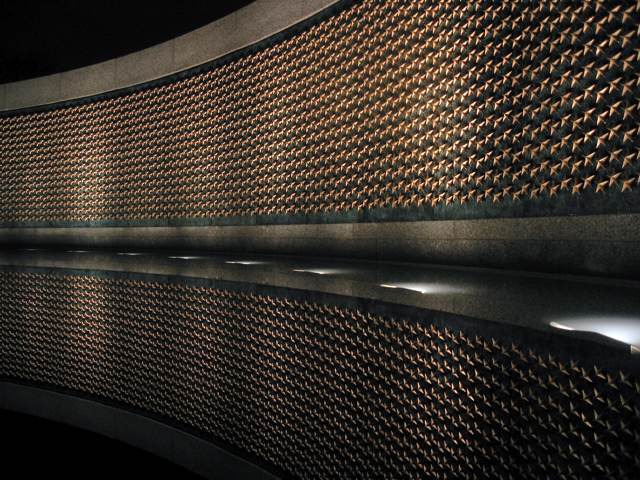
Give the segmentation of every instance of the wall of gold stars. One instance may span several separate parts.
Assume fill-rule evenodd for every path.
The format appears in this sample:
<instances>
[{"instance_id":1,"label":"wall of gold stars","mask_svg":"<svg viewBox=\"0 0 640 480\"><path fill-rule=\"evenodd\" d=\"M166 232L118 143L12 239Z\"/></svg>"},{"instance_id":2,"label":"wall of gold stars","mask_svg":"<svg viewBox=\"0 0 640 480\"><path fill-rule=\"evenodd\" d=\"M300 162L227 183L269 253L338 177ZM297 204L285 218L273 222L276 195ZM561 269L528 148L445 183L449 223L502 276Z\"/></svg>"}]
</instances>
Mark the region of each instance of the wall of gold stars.
<instances>
[{"instance_id":1,"label":"wall of gold stars","mask_svg":"<svg viewBox=\"0 0 640 480\"><path fill-rule=\"evenodd\" d=\"M0 222L6 224L162 221L287 216L296 221L310 215L330 215L386 209L398 211L498 206L508 209L521 202L550 201L587 195L598 200L637 191L640 181L638 129L639 41L640 8L636 1L462 2L385 1L363 0L296 34L166 83L109 96L26 112L9 112L0 117Z\"/></svg>"},{"instance_id":2,"label":"wall of gold stars","mask_svg":"<svg viewBox=\"0 0 640 480\"><path fill-rule=\"evenodd\" d=\"M426 311L418 318L380 314L361 303L358 307L293 297L285 292L240 291L221 286L169 283L159 279L0 270L0 378L61 389L152 415L186 427L249 458L258 459L290 478L440 478L481 479L498 478L635 479L640 465L640 383L625 368L604 370L586 359L568 360L536 350L532 332L527 347L487 335L481 336L456 329L454 320L439 326ZM554 338L559 349L563 339Z\"/></svg>"}]
</instances>

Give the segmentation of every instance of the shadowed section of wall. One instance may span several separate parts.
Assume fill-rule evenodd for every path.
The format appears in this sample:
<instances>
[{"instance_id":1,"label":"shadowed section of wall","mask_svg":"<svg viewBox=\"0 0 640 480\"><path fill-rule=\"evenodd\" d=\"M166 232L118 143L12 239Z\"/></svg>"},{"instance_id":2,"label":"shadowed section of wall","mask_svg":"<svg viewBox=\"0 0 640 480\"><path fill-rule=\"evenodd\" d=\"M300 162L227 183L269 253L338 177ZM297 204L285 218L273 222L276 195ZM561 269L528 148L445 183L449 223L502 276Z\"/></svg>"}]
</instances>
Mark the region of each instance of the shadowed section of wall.
<instances>
[{"instance_id":1,"label":"shadowed section of wall","mask_svg":"<svg viewBox=\"0 0 640 480\"><path fill-rule=\"evenodd\" d=\"M276 36L173 77L97 97L23 111L7 111L0 117L1 241L59 236L47 227L70 228L61 237L98 243L141 241L141 228L128 232L98 227L177 227L170 234L172 246L186 247L225 229L182 229L186 226L306 225L313 224L444 221L464 219L554 217L637 212L640 176L638 138L638 6L636 2L589 2L576 7L572 2L479 4L465 2L449 4L367 0L356 3L345 1ZM503 265L530 267L534 254L523 260L522 245L474 242L461 237L419 248L400 239L416 260ZM581 232L568 244L552 241L534 245L541 269L550 269L556 260L573 271L629 275L615 258L624 239L609 236L601 255L591 262L590 231ZM278 251L268 228L226 229L245 246L257 245L260 251ZM313 250L318 245L306 233L293 243L280 242L285 253ZM371 244L346 245L338 240L331 254L352 255L354 250L371 251ZM308 2L285 15L298 20L319 6ZM375 256L411 258L409 253L393 254L376 243ZM208 248L227 248L220 239L201 246ZM531 233L540 222L520 223ZM567 259L567 249L585 253ZM620 258L634 258L623 249Z\"/></svg>"},{"instance_id":2,"label":"shadowed section of wall","mask_svg":"<svg viewBox=\"0 0 640 480\"><path fill-rule=\"evenodd\" d=\"M279 478L258 467L190 433L138 413L101 402L49 388L40 388L29 385L5 381L0 381L0 408L43 418L97 433L147 451L179 465L205 478L217 479L222 478L228 479L275 480ZM172 468L168 473L175 473Z\"/></svg>"}]
</instances>

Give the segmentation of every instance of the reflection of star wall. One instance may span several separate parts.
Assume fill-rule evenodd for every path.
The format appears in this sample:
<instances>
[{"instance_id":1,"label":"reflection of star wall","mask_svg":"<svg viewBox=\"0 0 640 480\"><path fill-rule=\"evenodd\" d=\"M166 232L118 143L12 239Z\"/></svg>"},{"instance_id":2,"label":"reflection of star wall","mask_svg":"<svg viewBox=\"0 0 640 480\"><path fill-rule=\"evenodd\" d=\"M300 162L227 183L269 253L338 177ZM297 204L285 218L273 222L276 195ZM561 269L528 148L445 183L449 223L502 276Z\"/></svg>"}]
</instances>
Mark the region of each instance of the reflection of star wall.
<instances>
[{"instance_id":1,"label":"reflection of star wall","mask_svg":"<svg viewBox=\"0 0 640 480\"><path fill-rule=\"evenodd\" d=\"M635 479L640 465L640 382L626 371L607 371L580 361L565 361L512 343L453 330L430 323L430 313L424 312L419 319L382 316L361 306L355 308L270 293L238 291L213 286L171 283L150 279L3 271L0 275L0 377L66 389L187 426L239 450L240 454L276 467L293 478L317 478L604 479ZM555 339L557 345L575 345L576 339Z\"/></svg>"},{"instance_id":2,"label":"reflection of star wall","mask_svg":"<svg viewBox=\"0 0 640 480\"><path fill-rule=\"evenodd\" d=\"M364 0L293 36L175 81L116 96L34 112L10 113L0 118L0 221L5 223L163 220L282 215L291 216L355 211L497 207L586 195L596 200L634 191L640 184L638 128L640 8L636 2L441 2Z\"/></svg>"}]
</instances>

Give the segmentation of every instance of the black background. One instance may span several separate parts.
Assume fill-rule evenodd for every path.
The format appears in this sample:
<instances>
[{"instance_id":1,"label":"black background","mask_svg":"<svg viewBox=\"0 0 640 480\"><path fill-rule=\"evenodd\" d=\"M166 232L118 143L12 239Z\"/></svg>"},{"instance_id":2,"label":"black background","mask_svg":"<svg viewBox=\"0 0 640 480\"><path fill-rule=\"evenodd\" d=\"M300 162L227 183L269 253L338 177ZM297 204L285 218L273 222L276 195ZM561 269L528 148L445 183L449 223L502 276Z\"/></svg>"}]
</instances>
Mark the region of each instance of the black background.
<instances>
[{"instance_id":1,"label":"black background","mask_svg":"<svg viewBox=\"0 0 640 480\"><path fill-rule=\"evenodd\" d=\"M3 471L10 472L6 478L56 478L72 480L86 480L94 478L147 478L197 480L201 478L180 467L154 455L100 435L54 422L26 415L0 410L0 429L3 445L1 458Z\"/></svg>"},{"instance_id":2,"label":"black background","mask_svg":"<svg viewBox=\"0 0 640 480\"><path fill-rule=\"evenodd\" d=\"M152 46L198 28L250 3L250 0L221 1L217 0L181 0L170 3L145 0L117 1L89 0L52 0L44 1L22 0L0 0L0 83L15 81L56 73L100 62Z\"/></svg>"}]
</instances>

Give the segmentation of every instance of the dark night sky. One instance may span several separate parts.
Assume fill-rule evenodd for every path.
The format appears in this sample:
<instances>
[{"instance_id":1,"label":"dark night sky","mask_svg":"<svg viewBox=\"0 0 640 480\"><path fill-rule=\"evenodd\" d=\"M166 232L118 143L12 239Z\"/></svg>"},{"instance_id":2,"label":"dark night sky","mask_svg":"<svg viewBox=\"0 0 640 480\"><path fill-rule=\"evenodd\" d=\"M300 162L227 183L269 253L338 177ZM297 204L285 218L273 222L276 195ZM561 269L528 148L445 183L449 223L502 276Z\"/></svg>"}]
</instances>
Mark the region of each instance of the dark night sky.
<instances>
[{"instance_id":1,"label":"dark night sky","mask_svg":"<svg viewBox=\"0 0 640 480\"><path fill-rule=\"evenodd\" d=\"M136 51L165 41L209 23L251 2L247 0L220 1L216 0L181 0L170 3L145 0L115 1L103 0L50 0L46 1L20 0L0 0L0 84L59 72L95 63Z\"/></svg>"}]
</instances>

